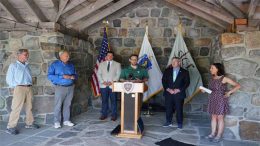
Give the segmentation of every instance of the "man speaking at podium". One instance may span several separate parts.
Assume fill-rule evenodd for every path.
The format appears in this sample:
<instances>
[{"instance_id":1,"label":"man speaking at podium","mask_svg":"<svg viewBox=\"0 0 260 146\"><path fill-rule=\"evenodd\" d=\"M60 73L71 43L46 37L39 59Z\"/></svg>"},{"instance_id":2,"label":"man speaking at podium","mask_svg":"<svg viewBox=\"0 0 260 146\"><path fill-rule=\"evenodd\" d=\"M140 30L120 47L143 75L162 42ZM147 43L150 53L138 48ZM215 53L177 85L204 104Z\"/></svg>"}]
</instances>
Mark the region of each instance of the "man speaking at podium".
<instances>
[{"instance_id":1,"label":"man speaking at podium","mask_svg":"<svg viewBox=\"0 0 260 146\"><path fill-rule=\"evenodd\" d=\"M147 81L149 77L148 74L147 70L146 69L142 67L137 64L138 60L138 56L136 54L132 54L129 58L130 66L129 66L122 70L120 77L120 81L125 82L123 81L128 81L136 83L139 83Z\"/></svg>"}]
</instances>

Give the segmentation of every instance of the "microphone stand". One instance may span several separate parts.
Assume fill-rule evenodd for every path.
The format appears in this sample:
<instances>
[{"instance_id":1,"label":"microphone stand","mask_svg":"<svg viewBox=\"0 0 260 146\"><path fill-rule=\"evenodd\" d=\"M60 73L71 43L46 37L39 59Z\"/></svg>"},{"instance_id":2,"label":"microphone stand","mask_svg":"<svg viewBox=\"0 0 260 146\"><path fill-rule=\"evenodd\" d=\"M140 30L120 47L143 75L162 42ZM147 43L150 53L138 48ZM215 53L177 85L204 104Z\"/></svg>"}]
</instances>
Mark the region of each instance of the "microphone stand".
<instances>
[{"instance_id":1,"label":"microphone stand","mask_svg":"<svg viewBox=\"0 0 260 146\"><path fill-rule=\"evenodd\" d=\"M152 106L150 104L150 100L148 100L147 103L147 111L142 114L146 116L146 117L150 117L151 116L155 114L150 110L152 110Z\"/></svg>"}]
</instances>

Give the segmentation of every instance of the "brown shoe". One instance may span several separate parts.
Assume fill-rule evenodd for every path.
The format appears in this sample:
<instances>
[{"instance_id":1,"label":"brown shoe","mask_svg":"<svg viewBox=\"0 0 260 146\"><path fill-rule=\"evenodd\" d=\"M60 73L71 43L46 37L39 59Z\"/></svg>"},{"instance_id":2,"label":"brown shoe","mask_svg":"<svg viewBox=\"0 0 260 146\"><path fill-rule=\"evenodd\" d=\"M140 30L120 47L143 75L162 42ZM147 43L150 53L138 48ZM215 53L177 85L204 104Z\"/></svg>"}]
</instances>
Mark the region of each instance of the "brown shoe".
<instances>
[{"instance_id":1,"label":"brown shoe","mask_svg":"<svg viewBox=\"0 0 260 146\"><path fill-rule=\"evenodd\" d=\"M111 117L111 118L112 121L116 121L118 119L114 117Z\"/></svg>"},{"instance_id":2,"label":"brown shoe","mask_svg":"<svg viewBox=\"0 0 260 146\"><path fill-rule=\"evenodd\" d=\"M103 120L104 120L108 117L102 116L98 119Z\"/></svg>"}]
</instances>

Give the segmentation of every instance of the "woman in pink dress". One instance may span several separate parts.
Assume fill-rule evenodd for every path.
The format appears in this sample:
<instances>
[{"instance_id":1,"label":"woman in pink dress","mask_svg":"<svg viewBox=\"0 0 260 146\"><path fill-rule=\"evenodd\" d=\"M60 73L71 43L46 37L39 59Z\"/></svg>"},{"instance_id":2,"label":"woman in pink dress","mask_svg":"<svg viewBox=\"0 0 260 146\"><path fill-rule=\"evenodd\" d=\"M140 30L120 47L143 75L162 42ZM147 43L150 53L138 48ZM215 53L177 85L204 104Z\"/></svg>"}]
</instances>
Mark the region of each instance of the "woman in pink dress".
<instances>
[{"instance_id":1,"label":"woman in pink dress","mask_svg":"<svg viewBox=\"0 0 260 146\"><path fill-rule=\"evenodd\" d=\"M215 142L219 142L221 139L224 129L224 119L225 115L229 112L228 99L229 96L240 88L240 84L225 76L224 66L222 64L218 63L213 63L210 68L210 72L212 76L212 78L209 83L209 89L213 91L212 92L209 96L208 109L209 114L211 114L211 134L205 137L211 141ZM234 87L230 90L227 89L227 84L229 84L233 86Z\"/></svg>"}]
</instances>

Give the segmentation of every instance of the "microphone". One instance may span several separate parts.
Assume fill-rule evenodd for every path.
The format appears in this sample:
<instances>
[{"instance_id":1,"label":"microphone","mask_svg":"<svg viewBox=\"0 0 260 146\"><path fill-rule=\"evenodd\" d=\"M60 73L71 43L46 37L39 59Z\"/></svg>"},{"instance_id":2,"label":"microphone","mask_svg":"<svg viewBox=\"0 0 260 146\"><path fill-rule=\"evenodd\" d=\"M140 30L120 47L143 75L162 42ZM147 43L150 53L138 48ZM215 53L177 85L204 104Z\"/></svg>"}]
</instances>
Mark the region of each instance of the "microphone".
<instances>
[{"instance_id":1,"label":"microphone","mask_svg":"<svg viewBox=\"0 0 260 146\"><path fill-rule=\"evenodd\" d=\"M128 76L128 80L133 80L133 74L131 72Z\"/></svg>"}]
</instances>

